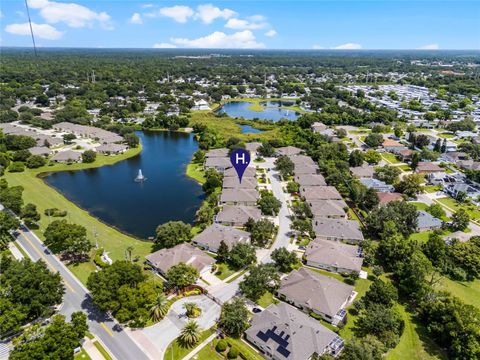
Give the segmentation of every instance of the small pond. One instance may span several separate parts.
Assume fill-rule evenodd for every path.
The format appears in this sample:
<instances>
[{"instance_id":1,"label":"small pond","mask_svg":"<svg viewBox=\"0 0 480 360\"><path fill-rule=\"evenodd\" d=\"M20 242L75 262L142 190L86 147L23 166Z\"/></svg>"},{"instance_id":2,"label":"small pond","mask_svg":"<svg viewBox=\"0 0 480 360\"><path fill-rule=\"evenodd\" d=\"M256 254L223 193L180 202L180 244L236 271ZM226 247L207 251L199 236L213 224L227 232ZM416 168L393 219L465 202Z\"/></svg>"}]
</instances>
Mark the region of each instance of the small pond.
<instances>
[{"instance_id":1,"label":"small pond","mask_svg":"<svg viewBox=\"0 0 480 360\"><path fill-rule=\"evenodd\" d=\"M261 111L253 111L248 108L253 104L249 102L233 101L224 104L218 111L220 113L224 113L233 118L238 118L242 117L246 119L252 120L256 119L278 121L282 119L295 120L301 115L295 111L280 108L280 106L288 106L286 105L280 105L280 102L276 101L268 101L260 104L272 107L266 107Z\"/></svg>"},{"instance_id":2,"label":"small pond","mask_svg":"<svg viewBox=\"0 0 480 360\"><path fill-rule=\"evenodd\" d=\"M242 131L242 133L246 134L251 133L253 134L258 133L262 133L263 131L264 130L257 129L249 125L238 125L241 127Z\"/></svg>"}]
</instances>

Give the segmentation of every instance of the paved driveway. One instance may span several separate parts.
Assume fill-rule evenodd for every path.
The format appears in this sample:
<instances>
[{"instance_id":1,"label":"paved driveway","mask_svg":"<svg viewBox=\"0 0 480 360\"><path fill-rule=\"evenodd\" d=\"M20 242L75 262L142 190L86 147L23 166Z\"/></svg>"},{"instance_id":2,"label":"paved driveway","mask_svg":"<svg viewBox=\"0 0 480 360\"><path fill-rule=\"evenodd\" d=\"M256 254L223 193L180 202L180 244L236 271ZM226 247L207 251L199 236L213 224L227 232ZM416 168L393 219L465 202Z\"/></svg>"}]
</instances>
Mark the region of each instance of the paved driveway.
<instances>
[{"instance_id":1,"label":"paved driveway","mask_svg":"<svg viewBox=\"0 0 480 360\"><path fill-rule=\"evenodd\" d=\"M221 309L219 305L204 295L200 295L198 296L192 296L183 298L175 302L171 307L169 312L165 318L157 324L141 330L142 334L146 336L150 342L158 351L161 355L160 358L162 358L169 344L177 338L185 324L189 320L186 316L183 304L189 302L195 302L202 310L200 317L194 319L202 329L207 329L211 327L215 324L219 317Z\"/></svg>"}]
</instances>

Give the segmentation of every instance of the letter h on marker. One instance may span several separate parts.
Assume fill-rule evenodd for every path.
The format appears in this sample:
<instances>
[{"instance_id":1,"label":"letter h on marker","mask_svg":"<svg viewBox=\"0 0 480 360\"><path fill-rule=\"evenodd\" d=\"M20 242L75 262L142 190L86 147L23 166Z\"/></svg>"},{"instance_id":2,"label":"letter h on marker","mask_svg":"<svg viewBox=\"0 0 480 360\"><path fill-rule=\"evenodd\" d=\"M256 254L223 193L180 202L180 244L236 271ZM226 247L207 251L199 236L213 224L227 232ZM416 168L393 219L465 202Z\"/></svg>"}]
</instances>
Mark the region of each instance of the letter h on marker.
<instances>
[{"instance_id":1,"label":"letter h on marker","mask_svg":"<svg viewBox=\"0 0 480 360\"><path fill-rule=\"evenodd\" d=\"M236 164L240 164L239 163L241 159L242 164L245 164L246 160L245 158L245 154L243 153L241 156L241 158L238 153L234 154L236 155Z\"/></svg>"}]
</instances>

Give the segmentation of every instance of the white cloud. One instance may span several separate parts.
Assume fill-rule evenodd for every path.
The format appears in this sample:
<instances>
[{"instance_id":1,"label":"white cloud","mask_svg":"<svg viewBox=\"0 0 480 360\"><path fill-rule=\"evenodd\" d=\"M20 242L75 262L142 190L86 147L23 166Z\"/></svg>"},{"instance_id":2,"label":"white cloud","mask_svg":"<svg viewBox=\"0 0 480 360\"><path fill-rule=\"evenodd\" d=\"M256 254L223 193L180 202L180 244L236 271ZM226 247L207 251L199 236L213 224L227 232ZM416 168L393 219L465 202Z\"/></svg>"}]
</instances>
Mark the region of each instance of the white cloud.
<instances>
[{"instance_id":1,"label":"white cloud","mask_svg":"<svg viewBox=\"0 0 480 360\"><path fill-rule=\"evenodd\" d=\"M320 45L314 44L312 47L312 49L323 49L325 48Z\"/></svg>"},{"instance_id":2,"label":"white cloud","mask_svg":"<svg viewBox=\"0 0 480 360\"><path fill-rule=\"evenodd\" d=\"M264 44L257 42L253 33L249 30L245 30L228 35L219 31L214 32L209 35L195 39L179 38L172 38L171 42L180 46L196 48L239 48L243 49L264 48Z\"/></svg>"},{"instance_id":3,"label":"white cloud","mask_svg":"<svg viewBox=\"0 0 480 360\"><path fill-rule=\"evenodd\" d=\"M56 40L62 37L63 33L59 31L54 27L48 24L37 24L32 22L32 27L35 37L43 39L52 40ZM31 35L30 31L30 27L28 22L24 23L20 23L10 24L5 27L5 31L12 34L18 35L29 36Z\"/></svg>"},{"instance_id":4,"label":"white cloud","mask_svg":"<svg viewBox=\"0 0 480 360\"><path fill-rule=\"evenodd\" d=\"M20 17L24 17L26 15L21 11L15 11L15 14Z\"/></svg>"},{"instance_id":5,"label":"white cloud","mask_svg":"<svg viewBox=\"0 0 480 360\"><path fill-rule=\"evenodd\" d=\"M210 4L204 4L198 6L195 15L195 19L200 19L203 23L208 24L212 23L215 19L219 18L228 19L237 14L233 10L227 9L221 9Z\"/></svg>"},{"instance_id":6,"label":"white cloud","mask_svg":"<svg viewBox=\"0 0 480 360\"><path fill-rule=\"evenodd\" d=\"M146 9L146 8L150 8L154 7L154 5L150 3L145 3L147 4L143 4L142 3L141 8Z\"/></svg>"},{"instance_id":7,"label":"white cloud","mask_svg":"<svg viewBox=\"0 0 480 360\"><path fill-rule=\"evenodd\" d=\"M351 50L358 49L362 49L362 46L360 44L354 43L344 43L346 44L339 45L335 47L332 48L335 49L344 49Z\"/></svg>"},{"instance_id":8,"label":"white cloud","mask_svg":"<svg viewBox=\"0 0 480 360\"><path fill-rule=\"evenodd\" d=\"M268 37L273 37L277 35L277 33L274 29L270 29L272 30L267 31L264 35Z\"/></svg>"},{"instance_id":9,"label":"white cloud","mask_svg":"<svg viewBox=\"0 0 480 360\"><path fill-rule=\"evenodd\" d=\"M160 43L155 43L153 46L153 48L158 48L162 49L171 48L177 48L177 46L173 44L169 43L165 43L164 42Z\"/></svg>"},{"instance_id":10,"label":"white cloud","mask_svg":"<svg viewBox=\"0 0 480 360\"><path fill-rule=\"evenodd\" d=\"M138 13L134 13L129 20L129 23L134 24L143 24L143 21L141 15Z\"/></svg>"},{"instance_id":11,"label":"white cloud","mask_svg":"<svg viewBox=\"0 0 480 360\"><path fill-rule=\"evenodd\" d=\"M69 26L75 28L92 27L95 22L97 22L104 28L109 30L113 29L110 16L105 12L96 12L84 6L73 3L64 3L45 0L28 0L29 7L40 10L40 15L47 23L54 24L61 22L63 22Z\"/></svg>"},{"instance_id":12,"label":"white cloud","mask_svg":"<svg viewBox=\"0 0 480 360\"><path fill-rule=\"evenodd\" d=\"M417 49L428 50L436 50L440 49L440 46L437 44L429 44L422 46Z\"/></svg>"},{"instance_id":13,"label":"white cloud","mask_svg":"<svg viewBox=\"0 0 480 360\"><path fill-rule=\"evenodd\" d=\"M186 23L189 17L193 16L194 12L190 7L181 5L177 5L175 6L162 8L158 11L159 15L171 18L177 22L182 23ZM154 16L156 16L155 13Z\"/></svg>"},{"instance_id":14,"label":"white cloud","mask_svg":"<svg viewBox=\"0 0 480 360\"><path fill-rule=\"evenodd\" d=\"M269 25L265 22L258 22L245 20L236 18L233 18L228 20L228 21L225 25L225 27L232 29L241 30L255 30L264 28Z\"/></svg>"}]
</instances>

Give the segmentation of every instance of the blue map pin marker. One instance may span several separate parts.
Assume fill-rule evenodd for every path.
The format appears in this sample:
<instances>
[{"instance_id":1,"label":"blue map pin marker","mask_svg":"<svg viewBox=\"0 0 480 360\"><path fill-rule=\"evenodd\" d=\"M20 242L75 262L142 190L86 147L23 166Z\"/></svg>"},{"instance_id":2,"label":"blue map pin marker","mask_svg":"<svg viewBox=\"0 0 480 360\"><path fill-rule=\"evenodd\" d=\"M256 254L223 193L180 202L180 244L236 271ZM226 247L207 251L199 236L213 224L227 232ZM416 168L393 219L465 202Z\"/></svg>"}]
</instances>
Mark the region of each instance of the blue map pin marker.
<instances>
[{"instance_id":1,"label":"blue map pin marker","mask_svg":"<svg viewBox=\"0 0 480 360\"><path fill-rule=\"evenodd\" d=\"M230 155L230 158L231 162L237 173L239 178L239 182L241 183L242 177L244 173L250 162L250 154L247 150L243 149L235 149L237 150L232 151Z\"/></svg>"}]
</instances>

